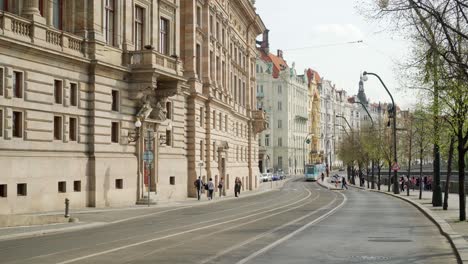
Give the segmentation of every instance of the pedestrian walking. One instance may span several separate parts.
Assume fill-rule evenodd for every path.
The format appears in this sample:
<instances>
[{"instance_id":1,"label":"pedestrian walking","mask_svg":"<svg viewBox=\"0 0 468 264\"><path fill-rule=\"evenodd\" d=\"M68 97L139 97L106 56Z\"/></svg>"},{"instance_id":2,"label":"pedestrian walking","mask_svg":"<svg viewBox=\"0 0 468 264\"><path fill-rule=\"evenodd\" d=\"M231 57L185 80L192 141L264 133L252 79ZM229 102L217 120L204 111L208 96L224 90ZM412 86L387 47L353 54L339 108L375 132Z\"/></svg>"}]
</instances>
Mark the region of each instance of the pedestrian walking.
<instances>
[{"instance_id":1,"label":"pedestrian walking","mask_svg":"<svg viewBox=\"0 0 468 264\"><path fill-rule=\"evenodd\" d=\"M219 193L219 197L222 197L224 184L224 178L221 178L219 183L217 187L218 187Z\"/></svg>"},{"instance_id":2,"label":"pedestrian walking","mask_svg":"<svg viewBox=\"0 0 468 264\"><path fill-rule=\"evenodd\" d=\"M235 182L235 197L238 197L240 194L241 189L242 185L242 183L239 177L236 177Z\"/></svg>"},{"instance_id":3,"label":"pedestrian walking","mask_svg":"<svg viewBox=\"0 0 468 264\"><path fill-rule=\"evenodd\" d=\"M213 199L213 195L215 187L214 182L213 184L212 178L210 178L207 184L208 186L208 199L211 200Z\"/></svg>"},{"instance_id":4,"label":"pedestrian walking","mask_svg":"<svg viewBox=\"0 0 468 264\"><path fill-rule=\"evenodd\" d=\"M321 178L322 182L324 182L324 178L325 176L323 172L321 174Z\"/></svg>"},{"instance_id":5,"label":"pedestrian walking","mask_svg":"<svg viewBox=\"0 0 468 264\"><path fill-rule=\"evenodd\" d=\"M343 176L342 177L342 189L346 188L348 190L346 178Z\"/></svg>"},{"instance_id":6,"label":"pedestrian walking","mask_svg":"<svg viewBox=\"0 0 468 264\"><path fill-rule=\"evenodd\" d=\"M200 200L202 191L204 186L203 182L200 176L199 175L198 179L195 180L194 184L197 191L197 196L198 200Z\"/></svg>"}]
</instances>

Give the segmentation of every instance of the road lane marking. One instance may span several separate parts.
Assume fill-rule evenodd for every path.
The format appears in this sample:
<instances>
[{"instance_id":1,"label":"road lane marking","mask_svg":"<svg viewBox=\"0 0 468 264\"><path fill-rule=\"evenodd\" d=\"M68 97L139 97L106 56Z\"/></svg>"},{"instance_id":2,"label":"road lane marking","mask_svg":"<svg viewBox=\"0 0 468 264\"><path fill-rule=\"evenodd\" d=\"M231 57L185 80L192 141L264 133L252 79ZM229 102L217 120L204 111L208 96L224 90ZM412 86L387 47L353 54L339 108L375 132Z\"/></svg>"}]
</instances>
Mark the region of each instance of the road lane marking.
<instances>
[{"instance_id":1,"label":"road lane marking","mask_svg":"<svg viewBox=\"0 0 468 264\"><path fill-rule=\"evenodd\" d=\"M211 257L201 261L200 264L204 264L209 262L222 256L235 250L253 242L268 235L272 234L277 231L282 229L290 225L292 225L325 209L332 205L336 200L336 196L330 203L315 210L314 211L294 220L293 220L273 229L263 233L237 244L226 249ZM294 208L295 209L299 207L301 206Z\"/></svg>"},{"instance_id":2,"label":"road lane marking","mask_svg":"<svg viewBox=\"0 0 468 264\"><path fill-rule=\"evenodd\" d=\"M221 233L246 225L260 221L265 219L270 218L276 215L285 213L307 205L318 199L321 195L319 194L311 200L304 204L299 205L288 209L283 211L272 214L243 223L223 229L206 234L192 238L176 244L154 250L143 255L139 255L138 258L146 257L153 254L167 249L176 247L185 244L189 241L191 242L197 240L202 239L206 237L210 237L219 233ZM134 263L132 262L136 259L132 259L130 262L126 261L125 263ZM319 209L315 212L317 212L321 209Z\"/></svg>"},{"instance_id":3,"label":"road lane marking","mask_svg":"<svg viewBox=\"0 0 468 264\"><path fill-rule=\"evenodd\" d=\"M257 210L252 210L229 216L226 216L196 223L158 231L152 234L156 234L184 228L217 221L234 217L247 213L255 212L259 211ZM155 215L178 210L190 208L195 208L201 205L207 205L210 203L202 203L204 204L199 204L187 206L166 210L143 215L138 216L124 219L123 220L115 221L115 223L128 221L133 219L144 218L148 216ZM38 259L55 255L61 254L66 252L70 252L86 248L84 247L78 247L80 248L69 249L37 256L32 257L27 259L31 260ZM241 206L234 208L223 210L220 212L224 212L241 208L245 207L249 207L252 205L259 205L268 203L272 202L267 200L262 202L251 202ZM104 245L136 238L143 235L136 235L138 236L133 236L101 243L94 245L97 246ZM286 203L287 203L301 197L303 195L296 195L291 199L287 199ZM112 222L99 222L100 226L115 224ZM262 209L274 208L278 205L267 206L267 207ZM304 190L308 190L305 187L301 186ZM229 199L224 201L230 201ZM219 213L220 211L215 212Z\"/></svg>"},{"instance_id":4,"label":"road lane marking","mask_svg":"<svg viewBox=\"0 0 468 264\"><path fill-rule=\"evenodd\" d=\"M62 262L58 262L57 264L64 264L71 263L82 260L106 254L125 249L137 246L151 242L162 240L173 237L197 231L206 229L217 226L222 225L233 222L252 217L260 214L278 210L301 202L309 198L313 193L304 187L304 189L308 192L307 196L293 203L269 210L249 215L235 219L230 220L210 225L180 232L160 237L138 242L123 246L107 250L91 254L80 257L67 260Z\"/></svg>"},{"instance_id":5,"label":"road lane marking","mask_svg":"<svg viewBox=\"0 0 468 264\"><path fill-rule=\"evenodd\" d=\"M258 256L261 255L277 246L282 243L288 240L299 233L313 225L319 222L333 214L345 204L347 200L347 197L341 193L338 193L344 197L343 201L336 207L327 213L320 217L310 222L302 227L274 242L254 253L243 259L237 262L236 264L244 264L248 262Z\"/></svg>"}]
</instances>

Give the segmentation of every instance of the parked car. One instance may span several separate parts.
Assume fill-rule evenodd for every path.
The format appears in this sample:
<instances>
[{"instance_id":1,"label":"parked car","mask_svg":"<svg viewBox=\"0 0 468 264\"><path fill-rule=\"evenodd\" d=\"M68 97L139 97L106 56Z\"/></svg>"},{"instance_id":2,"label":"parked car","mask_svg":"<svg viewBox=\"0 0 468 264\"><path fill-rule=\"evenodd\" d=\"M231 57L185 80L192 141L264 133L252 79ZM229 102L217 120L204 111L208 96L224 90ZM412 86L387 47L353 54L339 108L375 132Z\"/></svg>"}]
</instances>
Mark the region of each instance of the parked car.
<instances>
[{"instance_id":1,"label":"parked car","mask_svg":"<svg viewBox=\"0 0 468 264\"><path fill-rule=\"evenodd\" d=\"M280 180L280 175L276 174L275 173L272 177L272 181L276 181Z\"/></svg>"},{"instance_id":2,"label":"parked car","mask_svg":"<svg viewBox=\"0 0 468 264\"><path fill-rule=\"evenodd\" d=\"M267 182L272 180L272 174L270 173L263 173L261 177L262 182Z\"/></svg>"}]
</instances>

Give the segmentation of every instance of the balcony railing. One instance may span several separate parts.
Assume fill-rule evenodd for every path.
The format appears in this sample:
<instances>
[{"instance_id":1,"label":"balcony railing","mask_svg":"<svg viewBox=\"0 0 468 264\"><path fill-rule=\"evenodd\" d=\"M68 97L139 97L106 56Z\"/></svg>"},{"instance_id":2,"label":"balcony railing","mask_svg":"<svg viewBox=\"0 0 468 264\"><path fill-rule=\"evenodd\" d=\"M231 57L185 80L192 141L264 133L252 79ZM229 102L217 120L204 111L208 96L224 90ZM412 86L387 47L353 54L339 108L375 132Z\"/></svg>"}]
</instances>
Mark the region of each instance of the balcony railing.
<instances>
[{"instance_id":1,"label":"balcony railing","mask_svg":"<svg viewBox=\"0 0 468 264\"><path fill-rule=\"evenodd\" d=\"M69 55L84 56L84 39L69 33L51 28L45 25L37 23L33 23L29 20L11 13L3 12L0 15L0 36L2 36L43 48L60 51Z\"/></svg>"},{"instance_id":2,"label":"balcony railing","mask_svg":"<svg viewBox=\"0 0 468 264\"><path fill-rule=\"evenodd\" d=\"M129 58L128 61L129 65L136 67L141 67L150 66L154 68L157 68L163 71L178 75L182 75L181 62L176 58L164 55L156 51L152 50L139 50L137 51L132 51L128 53Z\"/></svg>"}]
</instances>

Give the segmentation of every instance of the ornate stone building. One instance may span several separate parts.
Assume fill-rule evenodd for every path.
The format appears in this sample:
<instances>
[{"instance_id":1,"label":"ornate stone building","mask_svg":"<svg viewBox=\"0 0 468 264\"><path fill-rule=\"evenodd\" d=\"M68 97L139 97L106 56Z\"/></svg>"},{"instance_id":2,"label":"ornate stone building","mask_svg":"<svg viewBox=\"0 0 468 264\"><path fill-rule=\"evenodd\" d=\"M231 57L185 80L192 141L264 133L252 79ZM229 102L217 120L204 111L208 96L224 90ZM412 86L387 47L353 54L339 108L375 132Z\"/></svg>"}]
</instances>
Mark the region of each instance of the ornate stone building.
<instances>
[{"instance_id":1,"label":"ornate stone building","mask_svg":"<svg viewBox=\"0 0 468 264\"><path fill-rule=\"evenodd\" d=\"M252 189L256 187L256 134L264 127L263 113L251 108L255 103L255 39L265 28L250 1L110 0L83 1L45 0L2 0L0 7L0 214L63 209L64 198L70 198L72 208L132 205L143 197L149 189L156 200L183 199L192 193L199 157L204 161L203 176L226 176L230 187L235 176L243 177L245 188Z\"/></svg>"},{"instance_id":2,"label":"ornate stone building","mask_svg":"<svg viewBox=\"0 0 468 264\"><path fill-rule=\"evenodd\" d=\"M187 128L188 190L190 196L195 196L194 181L200 175L205 181L211 177L217 185L221 178L225 179L227 190L232 189L236 176L242 180L244 189L254 190L258 185L257 134L264 129L264 120L263 111L256 110L256 82L255 63L257 56L256 37L265 31L265 26L257 14L251 1L245 0L228 1L224 0L181 0L181 38L182 44L181 57L184 62L185 76L188 80L187 103Z\"/></svg>"},{"instance_id":3,"label":"ornate stone building","mask_svg":"<svg viewBox=\"0 0 468 264\"><path fill-rule=\"evenodd\" d=\"M307 69L308 89L308 104L308 113L310 126L309 127L309 134L307 138L311 141L310 142L307 147L308 156L306 162L307 164L321 163L323 153L320 152L321 149L320 144L320 119L321 115L320 108L321 101L320 98L319 86L321 85L321 78L318 72L312 69Z\"/></svg>"}]
</instances>

